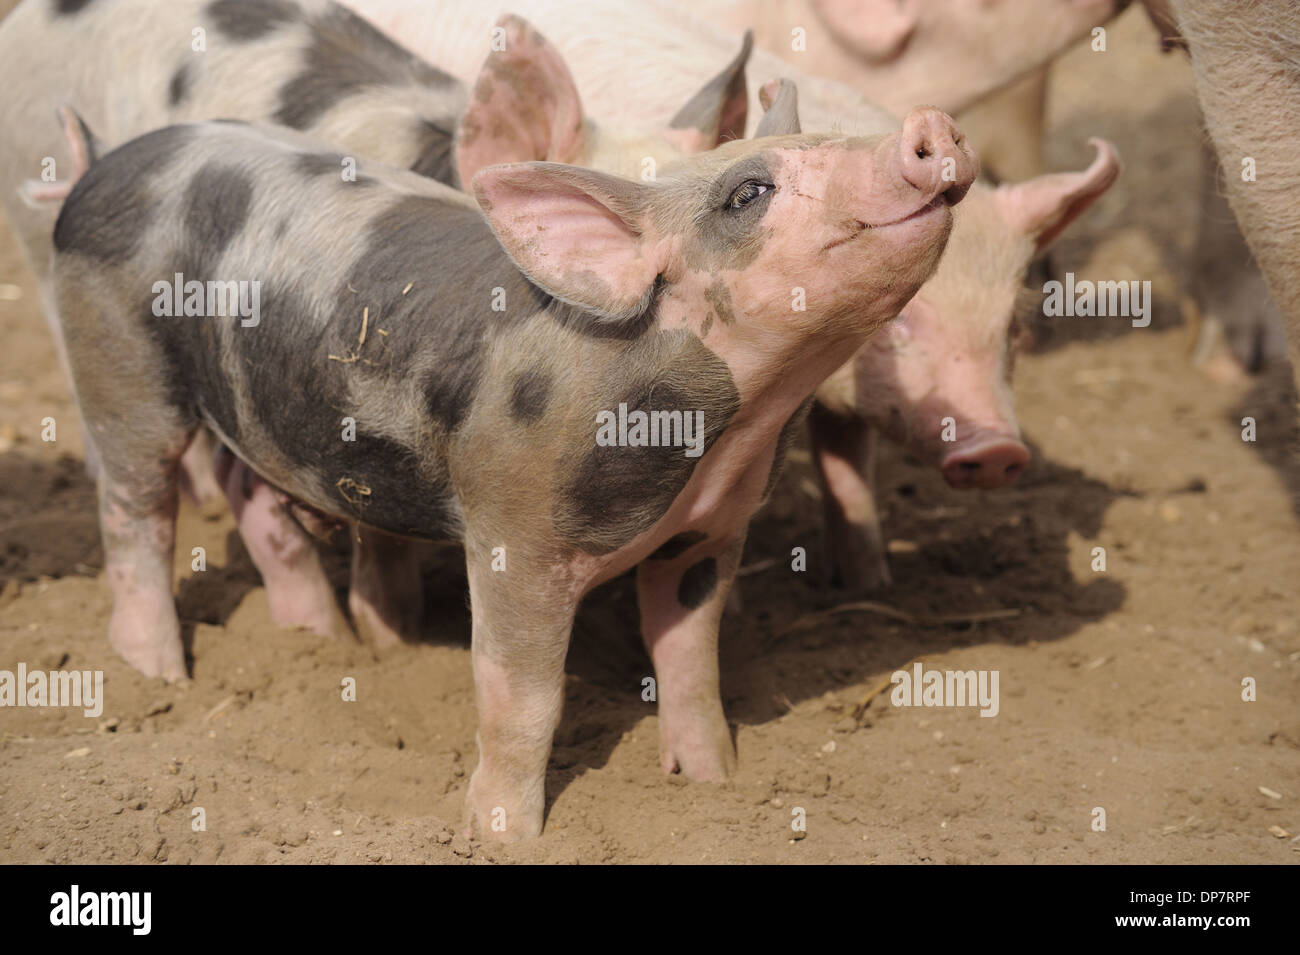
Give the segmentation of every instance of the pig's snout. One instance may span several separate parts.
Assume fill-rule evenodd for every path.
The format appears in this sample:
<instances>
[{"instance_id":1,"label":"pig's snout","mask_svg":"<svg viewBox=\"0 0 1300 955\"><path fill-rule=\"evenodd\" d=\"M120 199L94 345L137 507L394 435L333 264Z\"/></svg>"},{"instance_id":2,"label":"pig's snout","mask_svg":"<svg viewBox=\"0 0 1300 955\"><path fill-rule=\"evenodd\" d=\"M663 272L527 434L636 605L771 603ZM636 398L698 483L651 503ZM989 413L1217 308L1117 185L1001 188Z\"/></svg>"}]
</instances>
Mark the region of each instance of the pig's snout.
<instances>
[{"instance_id":1,"label":"pig's snout","mask_svg":"<svg viewBox=\"0 0 1300 955\"><path fill-rule=\"evenodd\" d=\"M961 132L950 116L935 107L919 107L912 110L904 121L900 143L902 175L907 182L922 192L935 196L942 195L949 204L955 204L963 198L978 174L978 160Z\"/></svg>"},{"instance_id":2,"label":"pig's snout","mask_svg":"<svg viewBox=\"0 0 1300 955\"><path fill-rule=\"evenodd\" d=\"M1030 459L1030 452L1020 441L1004 436L991 436L965 444L946 456L941 464L941 470L950 486L957 489L981 488L996 489L1012 483L1024 469Z\"/></svg>"}]
</instances>

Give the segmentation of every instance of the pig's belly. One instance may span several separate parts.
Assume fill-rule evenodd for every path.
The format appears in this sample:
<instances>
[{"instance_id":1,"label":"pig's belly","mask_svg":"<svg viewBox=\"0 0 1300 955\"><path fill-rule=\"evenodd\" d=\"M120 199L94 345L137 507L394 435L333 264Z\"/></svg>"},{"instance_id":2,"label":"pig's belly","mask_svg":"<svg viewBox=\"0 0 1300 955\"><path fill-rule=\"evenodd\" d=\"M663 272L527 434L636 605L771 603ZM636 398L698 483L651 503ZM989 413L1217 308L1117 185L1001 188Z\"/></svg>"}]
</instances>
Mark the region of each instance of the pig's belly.
<instances>
[{"instance_id":1,"label":"pig's belly","mask_svg":"<svg viewBox=\"0 0 1300 955\"><path fill-rule=\"evenodd\" d=\"M320 448L312 457L263 456L232 441L219 425L205 414L209 426L228 447L262 477L295 500L327 516L343 522L359 522L399 536L430 540L454 540L462 537L462 524L459 506L445 478L426 473L412 452L391 441L371 439L360 433L355 442L340 442L346 449Z\"/></svg>"}]
</instances>

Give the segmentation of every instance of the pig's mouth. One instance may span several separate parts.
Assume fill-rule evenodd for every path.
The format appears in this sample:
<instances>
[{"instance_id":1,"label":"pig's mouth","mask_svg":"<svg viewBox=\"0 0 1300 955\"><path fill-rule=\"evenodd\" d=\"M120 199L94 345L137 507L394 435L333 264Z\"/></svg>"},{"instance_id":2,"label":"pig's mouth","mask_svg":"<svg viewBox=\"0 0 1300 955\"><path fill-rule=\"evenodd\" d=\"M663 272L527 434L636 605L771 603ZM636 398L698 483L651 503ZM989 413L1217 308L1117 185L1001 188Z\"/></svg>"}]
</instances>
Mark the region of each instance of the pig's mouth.
<instances>
[{"instance_id":1,"label":"pig's mouth","mask_svg":"<svg viewBox=\"0 0 1300 955\"><path fill-rule=\"evenodd\" d=\"M860 220L852 220L850 233L825 244L822 251L826 251L849 242L868 231L884 229L900 225L921 218L949 205L946 194L942 193L912 212L900 218L880 223L870 223Z\"/></svg>"}]
</instances>

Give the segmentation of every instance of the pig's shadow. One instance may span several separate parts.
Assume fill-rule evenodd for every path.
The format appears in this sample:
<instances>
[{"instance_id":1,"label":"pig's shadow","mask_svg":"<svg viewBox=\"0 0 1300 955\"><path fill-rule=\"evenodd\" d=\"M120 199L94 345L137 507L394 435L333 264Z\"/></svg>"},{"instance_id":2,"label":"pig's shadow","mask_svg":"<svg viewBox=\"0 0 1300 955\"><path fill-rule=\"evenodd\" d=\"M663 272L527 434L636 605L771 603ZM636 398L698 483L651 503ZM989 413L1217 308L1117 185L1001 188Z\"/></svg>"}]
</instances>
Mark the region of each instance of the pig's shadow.
<instances>
[{"instance_id":1,"label":"pig's shadow","mask_svg":"<svg viewBox=\"0 0 1300 955\"><path fill-rule=\"evenodd\" d=\"M210 563L203 572L180 578L177 585L177 611L181 621L182 638L191 674L193 670L192 647L196 624L225 625L231 615L250 591L262 585L261 578L249 555L237 530L231 529L226 536L226 559L222 564Z\"/></svg>"},{"instance_id":2,"label":"pig's shadow","mask_svg":"<svg viewBox=\"0 0 1300 955\"><path fill-rule=\"evenodd\" d=\"M1055 641L1119 608L1127 593L1122 583L1090 570L1087 550L1077 543L1072 554L1068 537L1095 539L1110 503L1129 492L1113 488L1077 470L1044 460L1037 448L1030 468L1015 487L994 493L950 491L936 471L886 447L878 474L886 538L898 542L890 561L895 583L882 594L855 594L831 587L821 571L821 509L808 453L795 453L770 504L751 526L743 565L771 564L741 579L743 611L725 615L722 630L722 694L731 725L765 723L784 715L795 703L861 683L902 666L917 656L965 646ZM565 715L556 736L548 787L550 800L587 767L603 767L620 738L655 711L655 703L643 700L644 680L654 672L639 637L634 576L628 573L589 595L576 620L567 667L569 676ZM806 628L790 629L799 617L863 598L875 600L919 617L1009 608L1021 611L1015 619L940 626L911 626L877 615L854 613L831 616ZM806 549L809 569L802 573L791 569L793 547Z\"/></svg>"},{"instance_id":3,"label":"pig's shadow","mask_svg":"<svg viewBox=\"0 0 1300 955\"><path fill-rule=\"evenodd\" d=\"M1296 416L1297 398L1294 378L1285 363L1277 363L1252 380L1251 389L1228 415L1228 425L1235 430L1243 430L1243 418L1254 418L1256 438L1250 446L1278 475L1289 494L1294 512L1300 518L1300 423Z\"/></svg>"}]
</instances>

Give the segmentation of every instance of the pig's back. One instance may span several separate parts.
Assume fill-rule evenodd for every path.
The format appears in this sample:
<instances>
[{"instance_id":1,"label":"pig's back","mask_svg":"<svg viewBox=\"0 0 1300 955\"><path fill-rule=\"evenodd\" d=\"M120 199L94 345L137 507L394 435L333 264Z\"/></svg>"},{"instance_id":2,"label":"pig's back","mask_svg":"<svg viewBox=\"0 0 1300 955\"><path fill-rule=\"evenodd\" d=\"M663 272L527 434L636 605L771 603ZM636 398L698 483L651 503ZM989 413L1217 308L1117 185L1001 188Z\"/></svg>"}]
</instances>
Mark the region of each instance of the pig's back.
<instances>
[{"instance_id":1,"label":"pig's back","mask_svg":"<svg viewBox=\"0 0 1300 955\"><path fill-rule=\"evenodd\" d=\"M633 6L619 0L515 0L491 4L476 0L342 0L344 5L366 17L416 53L429 58L464 81L472 82L487 54L492 25L501 13L515 13L527 19L559 49L571 70L587 111L600 122L643 132L661 130L696 91L737 54L742 37L702 21L684 5L665 0L642 0ZM763 114L757 93L763 82L783 76L797 82L802 129L809 132L841 131L855 135L873 135L897 129L898 121L847 86L803 73L766 51L753 50L748 68L750 103L747 130L751 136Z\"/></svg>"},{"instance_id":2,"label":"pig's back","mask_svg":"<svg viewBox=\"0 0 1300 955\"><path fill-rule=\"evenodd\" d=\"M455 536L458 520L447 481L446 446L467 410L482 363L482 341L491 312L490 282L517 288L521 280L468 197L411 173L363 164L355 182L343 179L343 158L312 140L285 131L214 122L168 127L131 141L94 164L66 202L55 229L56 275L61 282L92 278L144 348L158 344L160 371L172 380L172 391L272 482L319 509L400 533L432 537ZM205 311L208 283L236 283L257 315L179 314L185 303L170 294L179 280L203 282ZM69 336L77 334L77 323L101 319L64 315ZM343 438L347 416L355 420L355 441Z\"/></svg>"},{"instance_id":3,"label":"pig's back","mask_svg":"<svg viewBox=\"0 0 1300 955\"><path fill-rule=\"evenodd\" d=\"M54 156L58 170L71 168L66 144L54 116L58 106L72 105L106 149L171 123L227 118L288 125L339 143L360 155L409 167L424 152L445 154L453 129L446 128L440 150L428 142L431 126L421 121L400 122L394 118L394 104L439 121L460 115L464 88L445 74L410 56L328 0L244 2L240 0L95 0L63 15L53 0L27 0L0 23L0 75L11 94L0 99L0 193L38 276L46 274L49 232L56 209L30 209L19 202L14 190L23 180L40 175L42 158ZM427 172L449 182L452 170L440 167ZM407 91L395 97L383 91L395 87Z\"/></svg>"}]
</instances>

